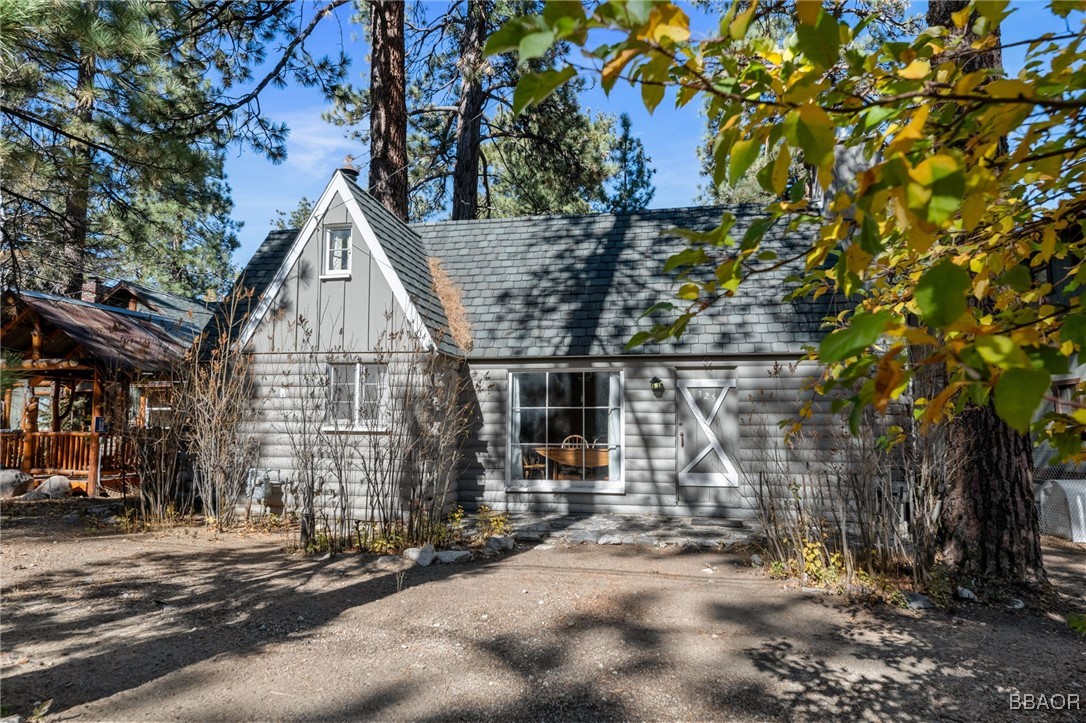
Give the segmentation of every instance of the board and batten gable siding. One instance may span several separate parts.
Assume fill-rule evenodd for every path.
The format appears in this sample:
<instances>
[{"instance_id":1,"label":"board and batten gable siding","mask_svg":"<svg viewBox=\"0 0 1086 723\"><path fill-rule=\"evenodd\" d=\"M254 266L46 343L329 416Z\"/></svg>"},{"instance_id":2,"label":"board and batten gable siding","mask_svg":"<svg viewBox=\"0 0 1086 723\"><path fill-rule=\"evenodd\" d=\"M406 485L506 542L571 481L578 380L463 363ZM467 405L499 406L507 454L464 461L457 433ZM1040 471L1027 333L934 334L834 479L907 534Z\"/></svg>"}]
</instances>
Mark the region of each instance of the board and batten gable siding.
<instances>
[{"instance_id":1,"label":"board and batten gable siding","mask_svg":"<svg viewBox=\"0 0 1086 723\"><path fill-rule=\"evenodd\" d=\"M596 357L506 361L476 360L471 365L479 395L479 417L467 451L465 466L459 482L459 502L470 510L482 505L511 512L550 513L554 512L716 516L746 518L755 516L758 484L786 485L806 473L810 453L785 446L779 420L796 417L802 402L810 397L806 381L817 372L817 366L792 359L748 357L687 358L626 357ZM568 369L623 372L623 484L621 493L531 491L511 491L506 487L509 473L509 377L512 372ZM736 382L734 460L740 478L737 486L701 487L679 485L677 471L677 380L730 379ZM830 413L828 404L817 403L805 427L810 431L834 428L837 418ZM649 388L653 376L664 381L664 393L658 398Z\"/></svg>"},{"instance_id":2,"label":"board and batten gable siding","mask_svg":"<svg viewBox=\"0 0 1086 723\"><path fill-rule=\"evenodd\" d=\"M338 191L323 218L304 241L301 254L290 269L267 311L259 321L250 339L249 348L254 354L308 351L367 353L372 351L385 330L403 328L405 317L376 259L363 241L361 229L351 218ZM349 277L322 278L324 242L327 228L351 227L351 269ZM310 329L311 335L307 340L305 328Z\"/></svg>"}]
</instances>

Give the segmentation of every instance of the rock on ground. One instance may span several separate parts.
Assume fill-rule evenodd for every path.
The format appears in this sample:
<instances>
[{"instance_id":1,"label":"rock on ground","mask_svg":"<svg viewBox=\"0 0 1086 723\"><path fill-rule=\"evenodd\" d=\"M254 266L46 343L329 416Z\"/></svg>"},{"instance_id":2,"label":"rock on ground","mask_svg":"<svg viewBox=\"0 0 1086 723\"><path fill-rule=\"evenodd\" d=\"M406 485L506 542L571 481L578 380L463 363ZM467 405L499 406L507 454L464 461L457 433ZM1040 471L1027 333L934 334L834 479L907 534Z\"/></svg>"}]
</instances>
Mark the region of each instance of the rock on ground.
<instances>
[{"instance_id":1,"label":"rock on ground","mask_svg":"<svg viewBox=\"0 0 1086 723\"><path fill-rule=\"evenodd\" d=\"M429 544L421 548L409 548L404 551L403 556L410 560L414 561L418 566L429 566L435 558L435 551L432 545Z\"/></svg>"},{"instance_id":2,"label":"rock on ground","mask_svg":"<svg viewBox=\"0 0 1086 723\"><path fill-rule=\"evenodd\" d=\"M450 564L470 561L472 557L471 552L467 550L444 550L436 553L436 557L441 563Z\"/></svg>"},{"instance_id":3,"label":"rock on ground","mask_svg":"<svg viewBox=\"0 0 1086 723\"><path fill-rule=\"evenodd\" d=\"M515 543L513 537L499 536L487 538L486 547L491 550L498 551L510 551L514 549Z\"/></svg>"},{"instance_id":4,"label":"rock on ground","mask_svg":"<svg viewBox=\"0 0 1086 723\"><path fill-rule=\"evenodd\" d=\"M0 472L0 499L8 499L26 493L32 478L23 471L16 469L2 469Z\"/></svg>"},{"instance_id":5,"label":"rock on ground","mask_svg":"<svg viewBox=\"0 0 1086 723\"><path fill-rule=\"evenodd\" d=\"M72 486L70 481L67 477L60 475L55 475L48 478L40 485L29 494L34 495L33 499L58 499L72 496Z\"/></svg>"}]
</instances>

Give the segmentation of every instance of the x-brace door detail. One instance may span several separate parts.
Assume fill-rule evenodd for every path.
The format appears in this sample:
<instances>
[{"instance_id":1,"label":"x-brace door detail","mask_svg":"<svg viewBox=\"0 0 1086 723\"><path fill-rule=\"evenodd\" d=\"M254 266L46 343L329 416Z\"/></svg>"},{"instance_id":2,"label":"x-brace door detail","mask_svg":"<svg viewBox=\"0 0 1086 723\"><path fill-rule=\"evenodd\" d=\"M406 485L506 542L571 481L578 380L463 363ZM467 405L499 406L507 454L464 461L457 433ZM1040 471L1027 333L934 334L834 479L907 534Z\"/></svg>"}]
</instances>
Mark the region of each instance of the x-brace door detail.
<instances>
[{"instance_id":1,"label":"x-brace door detail","mask_svg":"<svg viewBox=\"0 0 1086 723\"><path fill-rule=\"evenodd\" d=\"M683 380L678 380L676 453L678 484L682 486L737 486L739 482L738 472L732 460L727 453L721 438L725 420L721 413L728 395L736 390L736 382L732 379L715 379Z\"/></svg>"}]
</instances>

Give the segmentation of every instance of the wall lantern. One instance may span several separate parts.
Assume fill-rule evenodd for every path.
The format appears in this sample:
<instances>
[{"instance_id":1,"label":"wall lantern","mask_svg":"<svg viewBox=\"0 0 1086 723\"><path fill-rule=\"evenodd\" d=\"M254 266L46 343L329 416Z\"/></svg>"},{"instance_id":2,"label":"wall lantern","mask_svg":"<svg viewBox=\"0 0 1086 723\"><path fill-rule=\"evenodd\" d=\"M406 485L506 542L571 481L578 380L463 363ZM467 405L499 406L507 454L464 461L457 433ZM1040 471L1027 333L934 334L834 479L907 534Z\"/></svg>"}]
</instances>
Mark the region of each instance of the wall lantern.
<instances>
[{"instance_id":1,"label":"wall lantern","mask_svg":"<svg viewBox=\"0 0 1086 723\"><path fill-rule=\"evenodd\" d=\"M658 398L662 397L664 392L664 382L658 377L654 376L650 381L650 388L654 395Z\"/></svg>"}]
</instances>

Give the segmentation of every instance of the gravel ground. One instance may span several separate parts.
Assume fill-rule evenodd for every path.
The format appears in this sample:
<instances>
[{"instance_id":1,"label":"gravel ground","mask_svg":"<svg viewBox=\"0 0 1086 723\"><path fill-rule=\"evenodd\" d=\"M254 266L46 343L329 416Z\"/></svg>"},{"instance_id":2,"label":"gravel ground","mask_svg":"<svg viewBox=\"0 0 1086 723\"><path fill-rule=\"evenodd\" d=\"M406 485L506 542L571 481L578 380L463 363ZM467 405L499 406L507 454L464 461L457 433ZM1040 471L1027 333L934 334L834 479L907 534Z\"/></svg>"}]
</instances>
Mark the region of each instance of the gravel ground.
<instances>
[{"instance_id":1,"label":"gravel ground","mask_svg":"<svg viewBox=\"0 0 1086 723\"><path fill-rule=\"evenodd\" d=\"M321 561L284 553L282 534L214 535L193 528L131 535L62 517L72 509L39 502L35 509L4 507L0 569L3 585L0 661L0 693L4 714L28 714L37 702L52 699L47 720L700 720L1017 720L1028 714L1010 709L1010 694L1079 695L1081 710L1031 712L1030 720L1083 720L1086 709L1086 641L1070 632L1061 617L1068 610L1086 608L1086 551L1065 546L1045 548L1053 579L1064 592L1049 599L1046 610L970 604L954 614L861 606L766 578L737 553L683 551L623 545L542 545L467 564L409 568L356 554Z\"/></svg>"}]
</instances>

